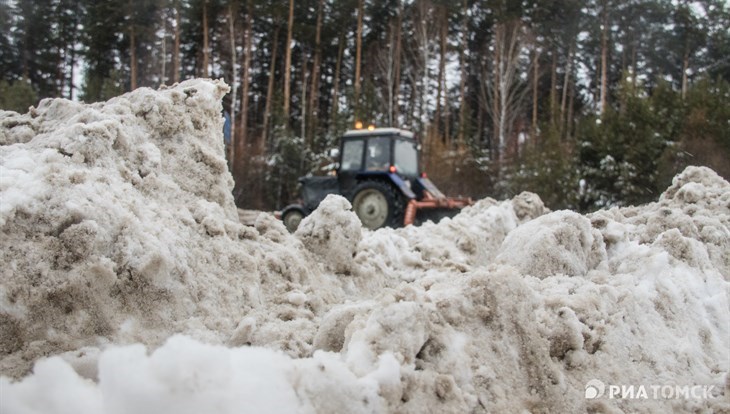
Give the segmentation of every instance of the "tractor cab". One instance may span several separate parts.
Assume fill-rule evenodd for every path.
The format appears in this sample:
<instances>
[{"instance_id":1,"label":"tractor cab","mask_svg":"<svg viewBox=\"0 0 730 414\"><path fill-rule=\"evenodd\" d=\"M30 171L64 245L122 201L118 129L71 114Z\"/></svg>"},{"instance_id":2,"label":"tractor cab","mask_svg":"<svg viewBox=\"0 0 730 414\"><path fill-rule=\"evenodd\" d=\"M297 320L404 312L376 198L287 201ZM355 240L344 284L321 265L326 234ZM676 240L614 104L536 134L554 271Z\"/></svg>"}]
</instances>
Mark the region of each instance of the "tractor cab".
<instances>
[{"instance_id":1,"label":"tractor cab","mask_svg":"<svg viewBox=\"0 0 730 414\"><path fill-rule=\"evenodd\" d=\"M360 219L364 227L374 230L386 226L397 227L414 223L418 210L431 209L445 210L455 213L461 207L471 204L471 200L447 198L421 173L419 163L420 145L412 132L394 128L371 128L347 131L341 138L335 176L300 178L302 203L287 206L280 215L288 229L293 232L304 217L313 211L328 194L340 194L352 203L353 210Z\"/></svg>"},{"instance_id":2,"label":"tractor cab","mask_svg":"<svg viewBox=\"0 0 730 414\"><path fill-rule=\"evenodd\" d=\"M394 174L403 180L413 180L419 176L419 154L420 146L412 132L391 128L379 128L368 130L352 130L345 133L340 141L340 151L341 157L337 171L337 176L340 187L346 197L353 194L346 194L356 188L361 181L383 178Z\"/></svg>"}]
</instances>

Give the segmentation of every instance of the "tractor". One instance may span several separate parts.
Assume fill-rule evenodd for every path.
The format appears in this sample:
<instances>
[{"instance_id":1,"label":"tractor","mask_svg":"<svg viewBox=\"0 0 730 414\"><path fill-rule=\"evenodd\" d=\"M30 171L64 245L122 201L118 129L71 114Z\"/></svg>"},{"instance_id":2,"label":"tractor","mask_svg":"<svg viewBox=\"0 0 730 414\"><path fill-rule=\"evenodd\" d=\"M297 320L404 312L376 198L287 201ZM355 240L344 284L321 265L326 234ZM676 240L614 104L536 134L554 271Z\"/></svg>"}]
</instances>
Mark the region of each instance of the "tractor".
<instances>
[{"instance_id":1,"label":"tractor","mask_svg":"<svg viewBox=\"0 0 730 414\"><path fill-rule=\"evenodd\" d=\"M347 131L341 138L339 148L334 150L332 156L337 158L334 175L301 177L298 181L301 185L301 203L287 206L281 212L280 217L289 231L294 232L303 218L312 212L328 194L342 195L351 202L353 210L366 228L373 230L386 226L399 227L430 219L436 221L445 216L453 215L460 209L473 203L470 198L453 198L444 196L420 169L419 160L421 146L412 132L394 128L370 128Z\"/></svg>"}]
</instances>

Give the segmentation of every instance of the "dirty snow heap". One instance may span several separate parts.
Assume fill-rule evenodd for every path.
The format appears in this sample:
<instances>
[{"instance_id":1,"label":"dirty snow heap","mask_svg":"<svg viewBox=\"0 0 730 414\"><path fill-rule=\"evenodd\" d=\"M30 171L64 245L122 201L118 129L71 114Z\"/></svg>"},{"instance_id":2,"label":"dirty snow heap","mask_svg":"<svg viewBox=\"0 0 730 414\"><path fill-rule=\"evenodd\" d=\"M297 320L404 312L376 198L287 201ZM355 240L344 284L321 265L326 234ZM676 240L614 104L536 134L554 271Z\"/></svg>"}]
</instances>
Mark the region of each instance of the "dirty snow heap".
<instances>
[{"instance_id":1,"label":"dirty snow heap","mask_svg":"<svg viewBox=\"0 0 730 414\"><path fill-rule=\"evenodd\" d=\"M257 413L672 412L730 412L730 184L707 168L688 167L654 203L581 215L570 211L549 212L536 194L524 193L508 201L485 199L442 222L372 232L362 228L347 199L330 195L292 236L271 215L261 214L252 228L239 224L231 193L233 182L224 157L220 98L229 90L222 81L192 80L156 91L142 88L104 103L88 105L60 99L45 100L26 114L0 112L0 413Z\"/></svg>"}]
</instances>

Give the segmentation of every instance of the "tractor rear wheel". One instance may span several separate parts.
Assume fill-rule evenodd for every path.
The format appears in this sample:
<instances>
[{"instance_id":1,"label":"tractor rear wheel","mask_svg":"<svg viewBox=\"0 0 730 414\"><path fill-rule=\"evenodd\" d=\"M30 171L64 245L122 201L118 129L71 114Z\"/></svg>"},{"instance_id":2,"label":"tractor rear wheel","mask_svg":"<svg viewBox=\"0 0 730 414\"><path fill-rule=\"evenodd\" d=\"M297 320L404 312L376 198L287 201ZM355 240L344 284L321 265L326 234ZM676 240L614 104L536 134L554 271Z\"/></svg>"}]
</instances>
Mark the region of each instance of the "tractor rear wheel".
<instances>
[{"instance_id":1,"label":"tractor rear wheel","mask_svg":"<svg viewBox=\"0 0 730 414\"><path fill-rule=\"evenodd\" d=\"M294 233L297 229L304 216L303 212L297 209L290 209L283 214L282 220L285 226L290 233Z\"/></svg>"},{"instance_id":2,"label":"tractor rear wheel","mask_svg":"<svg viewBox=\"0 0 730 414\"><path fill-rule=\"evenodd\" d=\"M393 186L381 181L365 181L357 186L353 191L354 197L352 203L353 210L360 219L364 227L373 230L386 226L398 227L403 225L403 204L402 197L396 191Z\"/></svg>"}]
</instances>

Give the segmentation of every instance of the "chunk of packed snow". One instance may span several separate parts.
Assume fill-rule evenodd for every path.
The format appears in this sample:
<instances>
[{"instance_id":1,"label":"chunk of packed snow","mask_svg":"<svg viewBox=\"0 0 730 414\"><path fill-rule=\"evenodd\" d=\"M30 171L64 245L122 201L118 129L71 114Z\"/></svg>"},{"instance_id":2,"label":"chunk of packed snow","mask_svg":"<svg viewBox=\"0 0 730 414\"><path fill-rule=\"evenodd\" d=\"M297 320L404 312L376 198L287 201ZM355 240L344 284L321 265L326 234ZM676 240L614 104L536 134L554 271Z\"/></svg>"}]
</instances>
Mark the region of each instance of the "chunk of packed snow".
<instances>
[{"instance_id":1,"label":"chunk of packed snow","mask_svg":"<svg viewBox=\"0 0 730 414\"><path fill-rule=\"evenodd\" d=\"M721 412L730 410L730 300L730 185L707 168L689 167L654 204L600 211L584 216L570 212L548 212L539 197L527 192L507 201L482 200L450 219L399 229L363 230L346 199L330 195L293 236L272 215L260 214L249 228L238 223L223 151L221 97L228 89L221 81L193 80L156 91L143 88L104 103L90 105L48 99L25 115L0 111L0 384L0 413L237 412L337 413L508 412ZM647 398L615 397L615 389L648 389ZM684 395L689 386L705 393ZM652 394L653 387L674 393Z\"/></svg>"},{"instance_id":2,"label":"chunk of packed snow","mask_svg":"<svg viewBox=\"0 0 730 414\"><path fill-rule=\"evenodd\" d=\"M316 255L334 271L340 273L351 272L353 265L353 258L357 252L357 248L362 236L362 224L354 212L350 211L351 207L350 203L344 198L330 194L324 199L313 213L303 219L294 235L301 240L305 247Z\"/></svg>"},{"instance_id":3,"label":"chunk of packed snow","mask_svg":"<svg viewBox=\"0 0 730 414\"><path fill-rule=\"evenodd\" d=\"M0 387L10 391L2 400L3 412L47 413L47 407L57 407L65 412L96 414L102 412L158 413L162 412L187 413L215 412L220 413L308 413L323 412L374 413L382 411L382 398L378 396L377 380L355 377L334 354L318 353L309 359L293 360L281 353L262 348L230 348L202 344L186 337L174 336L162 346L149 354L143 345L109 348L99 359L99 385L82 378L58 357L39 361L34 370L34 375L11 385L6 378L0 378ZM390 376L397 375L397 371L391 371Z\"/></svg>"},{"instance_id":4,"label":"chunk of packed snow","mask_svg":"<svg viewBox=\"0 0 730 414\"><path fill-rule=\"evenodd\" d=\"M579 275L585 275L588 271L593 269L606 259L605 246L600 232L592 227L588 219L576 213L568 211L561 211L545 215L529 222L510 232L504 241L496 258L497 262L513 265L519 269L522 273L542 278L556 274Z\"/></svg>"}]
</instances>

